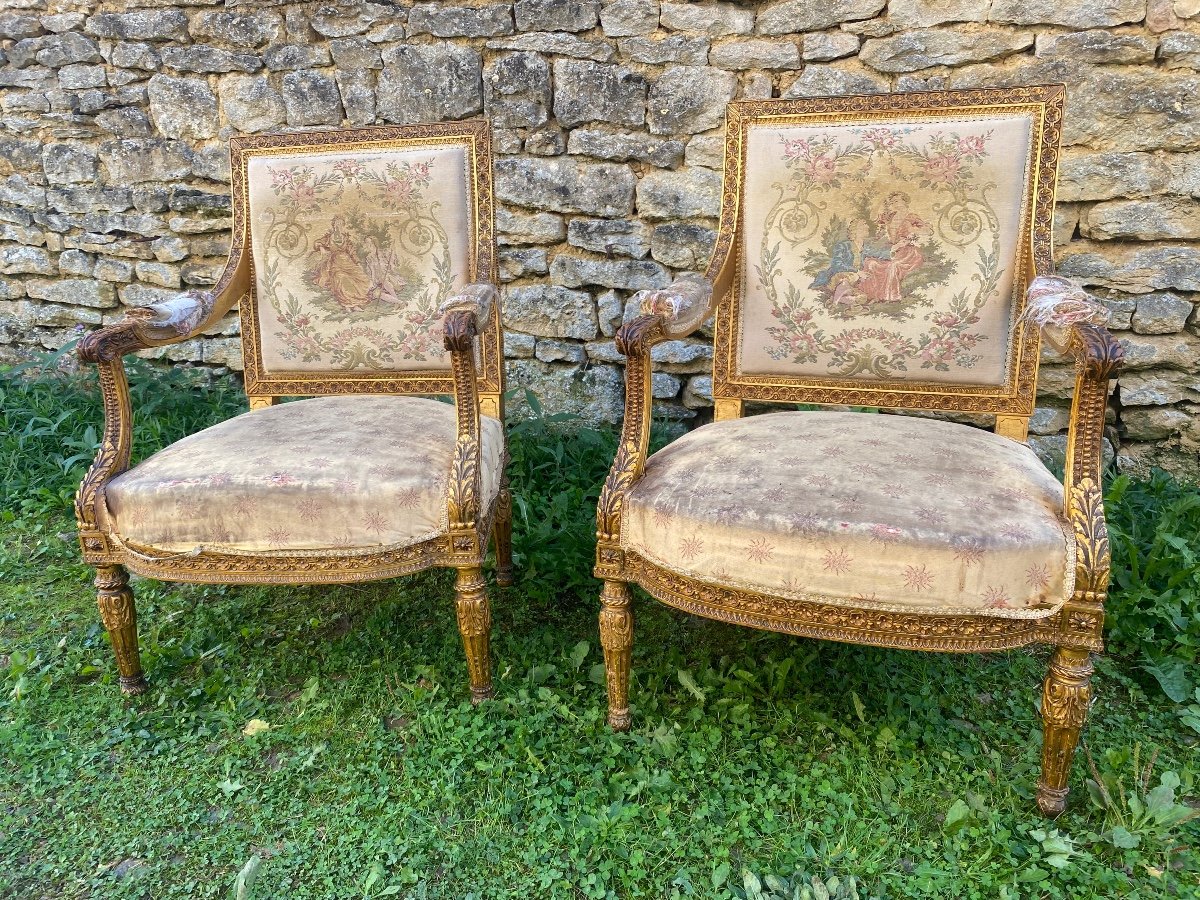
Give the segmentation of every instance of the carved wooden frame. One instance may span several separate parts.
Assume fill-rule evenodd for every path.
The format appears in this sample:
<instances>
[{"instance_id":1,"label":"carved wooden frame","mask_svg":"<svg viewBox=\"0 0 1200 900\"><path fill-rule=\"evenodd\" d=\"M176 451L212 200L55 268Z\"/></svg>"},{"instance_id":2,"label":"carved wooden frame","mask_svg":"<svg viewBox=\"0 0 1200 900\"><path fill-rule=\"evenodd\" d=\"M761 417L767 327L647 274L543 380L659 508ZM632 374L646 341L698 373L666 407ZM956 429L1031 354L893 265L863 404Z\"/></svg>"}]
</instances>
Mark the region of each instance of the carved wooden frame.
<instances>
[{"instance_id":1,"label":"carved wooden frame","mask_svg":"<svg viewBox=\"0 0 1200 900\"><path fill-rule=\"evenodd\" d=\"M718 305L715 325L713 400L835 404L986 413L1027 418L1033 411L1039 353L1039 330L1020 319L1023 303L1015 307L1010 342L1011 363L1006 383L998 386L903 380L894 381L748 374L737 371L743 262L737 238L741 226L747 129L767 121L782 124L845 124L887 121L887 116L935 120L950 115L1025 112L1033 114L1032 150L1026 189L1031 200L1015 262L1017 282L1053 272L1052 237L1055 185L1065 89L1062 85L1015 88L917 92L787 100L746 100L729 103L726 123L725 188L715 258L731 252L736 257L737 271L730 290Z\"/></svg>"},{"instance_id":2,"label":"carved wooden frame","mask_svg":"<svg viewBox=\"0 0 1200 900\"><path fill-rule=\"evenodd\" d=\"M1054 815L1065 809L1069 769L1089 700L1090 653L1101 649L1110 558L1101 491L1101 454L1108 385L1121 359L1121 349L1105 328L1088 324L1046 329L1049 339L1076 360L1076 387L1070 415L1063 515L1076 537L1075 589L1062 608L1044 618L1012 620L981 616L931 615L853 608L781 598L694 580L655 564L621 546L621 518L626 497L644 472L651 424L651 349L667 337L667 322L658 315L642 315L627 322L617 333L616 346L627 357L625 418L617 453L598 500L596 576L605 582L601 595L600 632L606 660L610 725L619 730L630 726L628 685L633 625L629 584L637 584L661 602L698 615L755 628L852 643L943 652L997 651L1040 642L1056 646L1043 694L1043 765L1037 800L1044 813ZM922 103L958 109L969 105L1040 102L1046 109L1038 171L1037 209L1032 229L1032 257L1036 275L1052 272L1050 236L1063 88L1057 86L996 91L939 92L794 101L745 101L731 104L720 234L706 276L714 288L717 321L714 390L717 420L738 417L746 399L997 413L997 432L1021 441L1032 402L1040 333L1031 326L1014 339L1022 348L1019 379L1010 394L980 399L980 395L946 390L944 385L910 383L883 396L848 384L816 384L812 380L778 379L771 386L722 377L733 344L728 322L736 314L736 233L743 166L740 135L748 115L796 114L797 110L919 109Z\"/></svg>"},{"instance_id":3,"label":"carved wooden frame","mask_svg":"<svg viewBox=\"0 0 1200 900\"><path fill-rule=\"evenodd\" d=\"M468 199L474 239L469 245L469 281L498 282L494 227L494 193L491 180L492 154L490 125L484 120L465 121L404 126L371 126L353 129L242 136L231 139L230 148L235 241L244 246L250 268L250 299L254 301L256 283L249 245L247 165L253 157L287 151L291 153L324 153L376 149L381 150L460 145L466 148L471 176L468 180ZM437 395L453 393L453 374L446 368L397 372L266 372L262 366L256 301L240 305L246 392L252 399L291 395L323 395L341 393L375 393ZM502 386L503 348L498 305L493 304L492 322L480 324L478 385L488 414L498 417Z\"/></svg>"},{"instance_id":4,"label":"carved wooden frame","mask_svg":"<svg viewBox=\"0 0 1200 900\"><path fill-rule=\"evenodd\" d=\"M243 202L235 201L234 229L228 265L214 289L217 311L191 332L161 338L133 318L87 334L79 344L79 358L97 366L104 413L104 428L100 447L76 494L75 507L83 559L96 567L100 612L112 639L124 692L135 694L147 689L137 651L136 614L126 572L176 582L286 584L346 583L390 578L434 567L455 568L458 620L467 654L473 701L491 696L488 601L481 571L490 536L495 536L498 584L511 584L511 498L503 471L509 457L502 451L500 487L497 496L484 503L481 482L481 414L503 419L502 399L504 388L499 302L492 303L486 321L479 321L474 308L455 307L443 317L444 344L450 355L450 371L372 378L336 373L309 373L285 381L260 379L247 372L247 388L252 408L271 404L277 394L324 395L366 393L454 395L458 430L447 487L448 533L410 546L365 553L243 554L212 552L178 554L140 545L105 530L96 513L108 482L129 468L132 444L132 407L123 360L125 354L193 338L254 289L246 251L249 227ZM472 190L476 205L472 280L495 283L490 130L486 121L235 138L233 144L235 199L246 186L237 174L249 148L273 147L420 146L422 141L469 140L474 169ZM242 305L242 325L247 328L247 304Z\"/></svg>"}]
</instances>

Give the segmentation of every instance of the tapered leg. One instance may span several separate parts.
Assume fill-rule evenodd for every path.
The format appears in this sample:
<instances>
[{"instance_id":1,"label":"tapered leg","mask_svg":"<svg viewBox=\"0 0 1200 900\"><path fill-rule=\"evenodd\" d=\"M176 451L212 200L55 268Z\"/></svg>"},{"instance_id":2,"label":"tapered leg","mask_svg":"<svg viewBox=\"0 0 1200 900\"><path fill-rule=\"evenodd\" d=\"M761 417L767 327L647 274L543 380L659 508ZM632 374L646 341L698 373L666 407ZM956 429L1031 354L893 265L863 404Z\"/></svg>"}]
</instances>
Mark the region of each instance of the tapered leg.
<instances>
[{"instance_id":1,"label":"tapered leg","mask_svg":"<svg viewBox=\"0 0 1200 900\"><path fill-rule=\"evenodd\" d=\"M496 555L496 581L499 586L507 587L513 585L512 547L511 543L512 521L512 498L505 478L497 502L497 506L493 528L493 536Z\"/></svg>"},{"instance_id":2,"label":"tapered leg","mask_svg":"<svg viewBox=\"0 0 1200 900\"><path fill-rule=\"evenodd\" d=\"M1065 810L1071 764L1089 710L1090 684L1093 667L1088 651L1059 647L1054 652L1044 684L1042 703L1043 733L1042 772L1038 783L1037 800L1039 808L1046 816L1057 816Z\"/></svg>"},{"instance_id":3,"label":"tapered leg","mask_svg":"<svg viewBox=\"0 0 1200 900\"><path fill-rule=\"evenodd\" d=\"M477 704L493 696L489 642L491 619L485 583L480 566L457 568L455 585L457 618L465 649L473 703Z\"/></svg>"},{"instance_id":4,"label":"tapered leg","mask_svg":"<svg viewBox=\"0 0 1200 900\"><path fill-rule=\"evenodd\" d=\"M628 731L631 724L628 698L633 630L633 620L630 591L625 583L605 580L601 595L602 608L599 616L600 638L604 653L609 704L608 725L616 731Z\"/></svg>"},{"instance_id":5,"label":"tapered leg","mask_svg":"<svg viewBox=\"0 0 1200 900\"><path fill-rule=\"evenodd\" d=\"M110 637L119 670L119 680L122 692L128 695L142 694L149 686L142 672L138 647L136 612L133 594L128 584L128 575L122 566L98 566L95 583L98 593L97 601L102 622Z\"/></svg>"}]
</instances>

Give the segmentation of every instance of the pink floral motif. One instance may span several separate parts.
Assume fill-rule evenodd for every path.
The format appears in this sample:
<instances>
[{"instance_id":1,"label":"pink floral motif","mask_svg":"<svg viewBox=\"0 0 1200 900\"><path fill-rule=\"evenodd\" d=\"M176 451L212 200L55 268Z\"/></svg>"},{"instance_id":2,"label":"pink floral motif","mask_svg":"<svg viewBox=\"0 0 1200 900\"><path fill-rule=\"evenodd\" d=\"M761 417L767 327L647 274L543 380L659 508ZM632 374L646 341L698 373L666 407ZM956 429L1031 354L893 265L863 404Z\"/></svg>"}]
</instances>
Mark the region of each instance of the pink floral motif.
<instances>
[{"instance_id":1,"label":"pink floral motif","mask_svg":"<svg viewBox=\"0 0 1200 900\"><path fill-rule=\"evenodd\" d=\"M316 522L325 508L319 502L311 498L307 498L300 501L298 505L298 514L300 519L307 522Z\"/></svg>"},{"instance_id":2,"label":"pink floral motif","mask_svg":"<svg viewBox=\"0 0 1200 900\"><path fill-rule=\"evenodd\" d=\"M774 547L764 538L757 538L752 541L745 551L749 559L755 562L762 563L770 560L774 551Z\"/></svg>"},{"instance_id":3,"label":"pink floral motif","mask_svg":"<svg viewBox=\"0 0 1200 900\"><path fill-rule=\"evenodd\" d=\"M932 573L929 572L926 566L922 565L910 565L905 568L903 577L906 586L913 591L919 592L927 590L932 586L933 580Z\"/></svg>"},{"instance_id":4,"label":"pink floral motif","mask_svg":"<svg viewBox=\"0 0 1200 900\"><path fill-rule=\"evenodd\" d=\"M946 519L946 514L936 507L925 505L917 506L915 513L917 518L926 523L933 525L941 525L945 523Z\"/></svg>"},{"instance_id":5,"label":"pink floral motif","mask_svg":"<svg viewBox=\"0 0 1200 900\"><path fill-rule=\"evenodd\" d=\"M903 533L902 529L882 523L871 524L870 531L871 537L873 542L878 543L888 544L897 542Z\"/></svg>"},{"instance_id":6,"label":"pink floral motif","mask_svg":"<svg viewBox=\"0 0 1200 900\"><path fill-rule=\"evenodd\" d=\"M806 475L804 479L806 483L816 488L825 489L833 486L834 482L833 478L829 475L825 474Z\"/></svg>"},{"instance_id":7,"label":"pink floral motif","mask_svg":"<svg viewBox=\"0 0 1200 900\"><path fill-rule=\"evenodd\" d=\"M334 486L339 493L349 493L356 492L358 488L357 482L348 478L341 478L336 481Z\"/></svg>"},{"instance_id":8,"label":"pink floral motif","mask_svg":"<svg viewBox=\"0 0 1200 900\"><path fill-rule=\"evenodd\" d=\"M951 476L944 472L933 472L925 475L923 480L930 486L939 487L944 487L954 482Z\"/></svg>"},{"instance_id":9,"label":"pink floral motif","mask_svg":"<svg viewBox=\"0 0 1200 900\"><path fill-rule=\"evenodd\" d=\"M240 517L246 518L252 516L256 511L258 507L258 500L250 496L240 496L232 504L233 511Z\"/></svg>"},{"instance_id":10,"label":"pink floral motif","mask_svg":"<svg viewBox=\"0 0 1200 900\"><path fill-rule=\"evenodd\" d=\"M363 524L366 529L380 535L388 526L387 520L379 511L370 511L365 514L363 518Z\"/></svg>"},{"instance_id":11,"label":"pink floral motif","mask_svg":"<svg viewBox=\"0 0 1200 900\"><path fill-rule=\"evenodd\" d=\"M331 460L325 457L318 457L311 460L310 463L314 468L321 469L329 468L332 464Z\"/></svg>"},{"instance_id":12,"label":"pink floral motif","mask_svg":"<svg viewBox=\"0 0 1200 900\"><path fill-rule=\"evenodd\" d=\"M297 483L298 479L293 475L287 472L282 471L278 471L269 476L269 481L272 485L279 486L284 486Z\"/></svg>"},{"instance_id":13,"label":"pink floral motif","mask_svg":"<svg viewBox=\"0 0 1200 900\"><path fill-rule=\"evenodd\" d=\"M672 511L665 507L655 506L652 511L652 518L655 525L660 528L665 527L671 520L673 516Z\"/></svg>"},{"instance_id":14,"label":"pink floral motif","mask_svg":"<svg viewBox=\"0 0 1200 900\"><path fill-rule=\"evenodd\" d=\"M1026 583L1031 587L1037 589L1045 589L1049 585L1051 576L1048 567L1043 564L1033 564L1027 570L1025 574Z\"/></svg>"},{"instance_id":15,"label":"pink floral motif","mask_svg":"<svg viewBox=\"0 0 1200 900\"><path fill-rule=\"evenodd\" d=\"M1001 526L999 530L1000 535L1014 541L1027 541L1030 537L1030 530L1024 523L1013 523L1009 522Z\"/></svg>"},{"instance_id":16,"label":"pink floral motif","mask_svg":"<svg viewBox=\"0 0 1200 900\"><path fill-rule=\"evenodd\" d=\"M880 486L880 490L884 495L894 499L898 499L906 495L906 491L903 486L893 483L887 483Z\"/></svg>"},{"instance_id":17,"label":"pink floral motif","mask_svg":"<svg viewBox=\"0 0 1200 900\"><path fill-rule=\"evenodd\" d=\"M954 548L954 558L962 563L967 567L979 564L983 559L984 549L981 543L975 539L965 539L956 544Z\"/></svg>"},{"instance_id":18,"label":"pink floral motif","mask_svg":"<svg viewBox=\"0 0 1200 900\"><path fill-rule=\"evenodd\" d=\"M924 175L935 184L946 184L955 182L958 178L961 164L958 158L950 155L941 155L930 158L924 165Z\"/></svg>"},{"instance_id":19,"label":"pink floral motif","mask_svg":"<svg viewBox=\"0 0 1200 900\"><path fill-rule=\"evenodd\" d=\"M764 498L769 502L774 503L779 503L784 501L788 496L788 491L782 485L769 490L764 494Z\"/></svg>"},{"instance_id":20,"label":"pink floral motif","mask_svg":"<svg viewBox=\"0 0 1200 900\"><path fill-rule=\"evenodd\" d=\"M1012 600L1007 591L1001 586L990 586L985 590L984 597L985 605L991 608L1010 608L1012 605Z\"/></svg>"},{"instance_id":21,"label":"pink floral motif","mask_svg":"<svg viewBox=\"0 0 1200 900\"><path fill-rule=\"evenodd\" d=\"M837 161L830 155L820 155L812 158L805 165L805 174L814 182L818 184L827 184L835 179L837 172Z\"/></svg>"},{"instance_id":22,"label":"pink floral motif","mask_svg":"<svg viewBox=\"0 0 1200 900\"><path fill-rule=\"evenodd\" d=\"M419 504L421 496L420 488L412 487L397 490L395 501L397 507L403 509L416 508Z\"/></svg>"},{"instance_id":23,"label":"pink floral motif","mask_svg":"<svg viewBox=\"0 0 1200 900\"><path fill-rule=\"evenodd\" d=\"M827 548L823 556L822 565L825 571L835 575L840 575L849 571L853 560L847 552L841 548Z\"/></svg>"},{"instance_id":24,"label":"pink floral motif","mask_svg":"<svg viewBox=\"0 0 1200 900\"><path fill-rule=\"evenodd\" d=\"M287 542L291 538L291 533L286 529L282 527L276 527L268 530L267 535L268 544L273 548L279 548Z\"/></svg>"},{"instance_id":25,"label":"pink floral motif","mask_svg":"<svg viewBox=\"0 0 1200 900\"><path fill-rule=\"evenodd\" d=\"M684 539L681 543L679 553L681 558L686 562L690 562L702 553L704 544L703 540L694 534L692 537Z\"/></svg>"}]
</instances>

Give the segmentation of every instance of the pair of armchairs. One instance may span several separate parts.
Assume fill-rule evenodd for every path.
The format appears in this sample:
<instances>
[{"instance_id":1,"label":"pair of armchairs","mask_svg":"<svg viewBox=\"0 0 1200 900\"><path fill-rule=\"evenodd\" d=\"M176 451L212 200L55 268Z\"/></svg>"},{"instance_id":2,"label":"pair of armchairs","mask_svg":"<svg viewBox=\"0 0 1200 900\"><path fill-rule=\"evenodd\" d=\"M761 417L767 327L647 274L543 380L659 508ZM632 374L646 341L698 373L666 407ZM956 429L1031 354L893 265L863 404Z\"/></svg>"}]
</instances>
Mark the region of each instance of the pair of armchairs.
<instances>
[{"instance_id":1,"label":"pair of armchairs","mask_svg":"<svg viewBox=\"0 0 1200 900\"><path fill-rule=\"evenodd\" d=\"M1089 706L1090 652L1100 650L1109 559L1102 507L1101 450L1108 382L1121 356L1093 303L1051 275L1051 226L1064 89L1051 87L732 103L728 108L724 191L717 246L705 276L681 276L667 289L636 294L615 342L627 359L625 416L619 449L599 499L596 574L602 581L600 631L607 671L610 727L630 728L631 584L684 611L751 627L855 643L952 652L999 650L1043 641L1055 647L1042 697L1045 749L1037 803L1049 815L1064 809L1070 764ZM483 123L238 138L231 145L235 223L230 263L216 290L152 308L85 339L80 354L99 365L106 413L105 444L80 490L77 508L84 556L98 568L99 604L127 692L144 690L127 569L157 578L210 582L341 582L394 576L430 566L453 566L473 701L491 694L487 599L481 569L490 533L495 536L498 583L511 583L510 502L504 474L501 342L493 256L489 134ZM130 412L121 355L203 333L239 301L250 412L187 438L129 470ZM715 313L712 421L648 457L654 346L693 333ZM1042 335L1077 362L1064 489L1025 445ZM983 414L994 417L995 433L938 419L848 411L782 412L742 417L747 401ZM405 395L452 394L454 407ZM319 397L274 407L287 394Z\"/></svg>"}]
</instances>

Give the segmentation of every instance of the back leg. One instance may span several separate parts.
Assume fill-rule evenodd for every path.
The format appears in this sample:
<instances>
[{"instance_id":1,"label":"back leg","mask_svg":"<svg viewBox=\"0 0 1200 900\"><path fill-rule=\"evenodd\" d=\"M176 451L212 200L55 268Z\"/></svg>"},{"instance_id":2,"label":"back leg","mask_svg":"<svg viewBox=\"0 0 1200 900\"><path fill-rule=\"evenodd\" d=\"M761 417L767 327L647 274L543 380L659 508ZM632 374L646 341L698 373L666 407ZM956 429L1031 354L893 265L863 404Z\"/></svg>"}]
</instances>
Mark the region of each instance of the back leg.
<instances>
[{"instance_id":1,"label":"back leg","mask_svg":"<svg viewBox=\"0 0 1200 900\"><path fill-rule=\"evenodd\" d=\"M493 527L493 537L496 555L496 567L495 572L497 585L504 587L512 586L514 582L511 539L512 525L512 499L508 484L507 476L504 476L498 498Z\"/></svg>"},{"instance_id":2,"label":"back leg","mask_svg":"<svg viewBox=\"0 0 1200 900\"><path fill-rule=\"evenodd\" d=\"M137 634L136 611L133 594L128 584L128 574L122 566L98 566L95 584L97 591L97 601L102 622L109 635L117 662L121 689L126 695L138 695L147 690L148 684L141 668Z\"/></svg>"}]
</instances>

